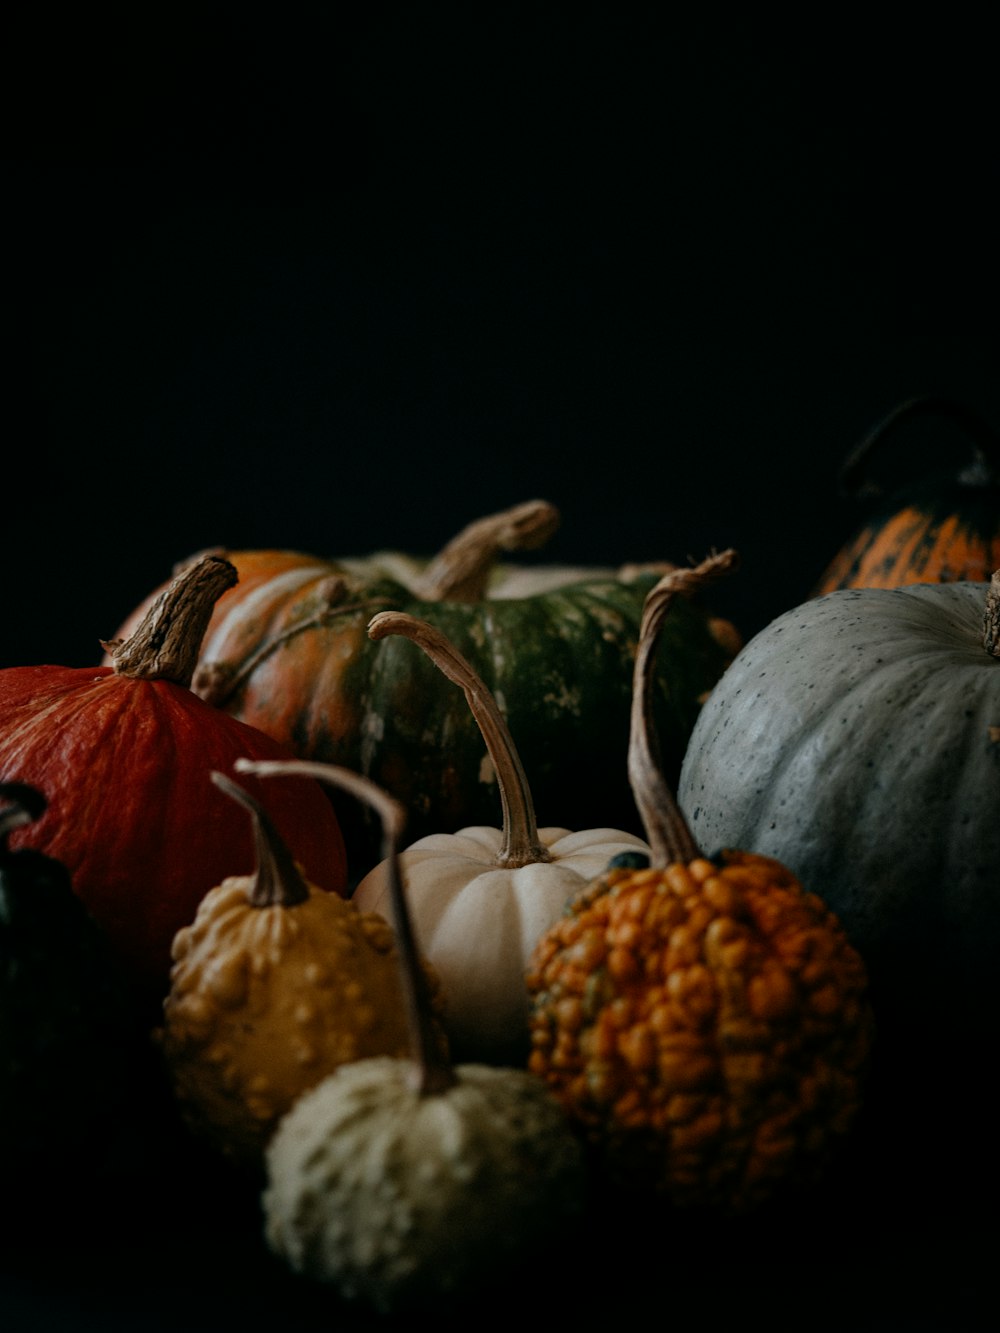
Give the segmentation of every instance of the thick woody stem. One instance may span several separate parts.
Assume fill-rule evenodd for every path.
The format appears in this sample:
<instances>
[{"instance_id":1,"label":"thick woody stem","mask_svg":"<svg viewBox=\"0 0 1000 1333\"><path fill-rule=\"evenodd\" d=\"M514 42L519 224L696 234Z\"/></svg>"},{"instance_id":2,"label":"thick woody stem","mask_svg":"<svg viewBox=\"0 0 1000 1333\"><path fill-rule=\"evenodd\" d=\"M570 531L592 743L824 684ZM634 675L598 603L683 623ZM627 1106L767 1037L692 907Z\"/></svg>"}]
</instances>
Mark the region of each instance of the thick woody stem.
<instances>
[{"instance_id":1,"label":"thick woody stem","mask_svg":"<svg viewBox=\"0 0 1000 1333\"><path fill-rule=\"evenodd\" d=\"M502 808L503 840L496 859L496 866L514 868L529 864L550 861L550 855L539 839L530 787L512 736L494 698L477 672L452 643L438 630L426 622L402 612L386 611L375 615L368 625L368 635L375 641L391 635L402 636L417 644L445 676L464 691L470 710L479 728L495 770Z\"/></svg>"},{"instance_id":2,"label":"thick woody stem","mask_svg":"<svg viewBox=\"0 0 1000 1333\"><path fill-rule=\"evenodd\" d=\"M222 594L238 582L236 566L222 557L211 554L189 565L179 573L156 600L128 639L102 643L117 674L133 678L167 680L190 688L205 634L216 603Z\"/></svg>"},{"instance_id":3,"label":"thick woody stem","mask_svg":"<svg viewBox=\"0 0 1000 1333\"><path fill-rule=\"evenodd\" d=\"M1000 659L1000 571L994 571L987 594L984 616L984 646L987 652L994 657Z\"/></svg>"},{"instance_id":4,"label":"thick woody stem","mask_svg":"<svg viewBox=\"0 0 1000 1333\"><path fill-rule=\"evenodd\" d=\"M402 985L415 1067L417 1091L423 1096L445 1091L456 1082L455 1071L443 1054L433 1028L431 1003L427 978L421 963L400 873L399 854L406 818L402 805L376 784L344 767L312 761L256 761L237 759L234 766L237 770L261 777L280 776L306 776L333 785L372 807L381 819L383 830L383 853L388 873L391 910L400 956Z\"/></svg>"},{"instance_id":5,"label":"thick woody stem","mask_svg":"<svg viewBox=\"0 0 1000 1333\"><path fill-rule=\"evenodd\" d=\"M738 564L736 551L727 550L692 568L679 568L668 573L650 591L645 601L634 668L628 759L628 771L631 788L652 852L652 866L661 868L675 861L689 862L701 853L663 775L659 744L653 716L653 692L655 655L661 629L675 597L692 595L699 588L735 570Z\"/></svg>"},{"instance_id":6,"label":"thick woody stem","mask_svg":"<svg viewBox=\"0 0 1000 1333\"><path fill-rule=\"evenodd\" d=\"M498 555L503 552L537 549L547 541L559 525L560 517L554 506L544 501L536 500L520 504L500 513L476 520L455 536L430 563L412 590L424 601L476 602L485 597L490 574Z\"/></svg>"},{"instance_id":7,"label":"thick woody stem","mask_svg":"<svg viewBox=\"0 0 1000 1333\"><path fill-rule=\"evenodd\" d=\"M256 856L256 867L252 878L248 899L253 907L262 908L278 906L287 908L308 900L309 889L292 856L263 807L250 793L219 771L211 771L212 782L229 796L243 805L251 814Z\"/></svg>"}]
</instances>

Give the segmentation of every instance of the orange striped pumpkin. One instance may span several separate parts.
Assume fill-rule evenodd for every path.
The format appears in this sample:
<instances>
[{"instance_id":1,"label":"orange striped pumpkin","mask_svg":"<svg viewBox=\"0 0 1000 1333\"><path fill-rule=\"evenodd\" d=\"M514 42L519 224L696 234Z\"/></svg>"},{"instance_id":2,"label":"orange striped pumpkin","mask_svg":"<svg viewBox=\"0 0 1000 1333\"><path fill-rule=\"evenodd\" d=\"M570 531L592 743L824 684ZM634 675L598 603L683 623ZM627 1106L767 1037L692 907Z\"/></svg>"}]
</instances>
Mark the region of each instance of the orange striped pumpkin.
<instances>
[{"instance_id":1,"label":"orange striped pumpkin","mask_svg":"<svg viewBox=\"0 0 1000 1333\"><path fill-rule=\"evenodd\" d=\"M812 591L816 596L841 588L874 587L892 588L917 583L941 583L959 581L987 581L1000 566L1000 454L995 433L971 410L948 400L928 397L908 400L889 413L848 457L841 472L841 487L846 495L867 505L868 515L826 568ZM922 416L939 416L958 426L967 437L968 455L961 467L932 470L916 482L888 492L870 478L867 470L872 454L902 427Z\"/></svg>"}]
</instances>

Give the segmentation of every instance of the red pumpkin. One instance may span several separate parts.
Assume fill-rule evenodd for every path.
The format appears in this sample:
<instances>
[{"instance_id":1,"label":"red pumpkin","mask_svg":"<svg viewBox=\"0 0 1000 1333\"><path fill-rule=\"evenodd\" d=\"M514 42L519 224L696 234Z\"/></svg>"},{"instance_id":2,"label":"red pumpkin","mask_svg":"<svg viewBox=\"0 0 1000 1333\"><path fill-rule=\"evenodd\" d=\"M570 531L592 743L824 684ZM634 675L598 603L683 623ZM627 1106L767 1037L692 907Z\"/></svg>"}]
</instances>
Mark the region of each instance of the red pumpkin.
<instances>
[{"instance_id":1,"label":"red pumpkin","mask_svg":"<svg viewBox=\"0 0 1000 1333\"><path fill-rule=\"evenodd\" d=\"M286 759L289 751L271 738L205 703L188 688L203 635L218 595L237 580L233 565L211 555L184 571L163 593L128 640L107 645L113 665L97 667L30 666L0 669L0 781L29 783L43 792L49 804L42 818L11 835L10 846L30 846L61 862L71 874L74 888L138 982L167 989L171 942L177 930L191 921L204 894L227 875L251 873L256 859L246 816L210 779L212 769L230 773L237 758ZM346 892L346 858L342 835L329 798L319 783L305 780L288 784L263 784L255 792L309 877L324 889Z\"/></svg>"}]
</instances>

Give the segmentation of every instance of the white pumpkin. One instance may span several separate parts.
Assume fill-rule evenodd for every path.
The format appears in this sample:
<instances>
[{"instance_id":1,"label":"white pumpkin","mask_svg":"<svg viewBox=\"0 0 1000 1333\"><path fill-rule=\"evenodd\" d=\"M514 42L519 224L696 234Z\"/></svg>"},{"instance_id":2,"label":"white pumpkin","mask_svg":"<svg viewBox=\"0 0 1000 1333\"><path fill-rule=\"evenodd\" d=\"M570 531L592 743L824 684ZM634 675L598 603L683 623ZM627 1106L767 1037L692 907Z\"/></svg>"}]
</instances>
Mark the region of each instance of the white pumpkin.
<instances>
[{"instance_id":1,"label":"white pumpkin","mask_svg":"<svg viewBox=\"0 0 1000 1333\"><path fill-rule=\"evenodd\" d=\"M503 828L471 826L450 834L431 834L410 845L399 857L410 913L422 952L438 973L445 999L445 1026L456 1057L496 1063L522 1059L527 1055L529 1000L524 975L537 938L560 916L569 898L607 869L609 861L621 855L649 856L649 844L627 831L605 827L578 831L536 825L530 790L513 741L498 706L478 674L441 633L427 623L400 612L382 612L371 620L368 632L374 639L397 633L417 643L438 667L464 690L494 766L503 809ZM384 860L361 880L352 898L361 911L386 913L389 894L388 864Z\"/></svg>"}]
</instances>

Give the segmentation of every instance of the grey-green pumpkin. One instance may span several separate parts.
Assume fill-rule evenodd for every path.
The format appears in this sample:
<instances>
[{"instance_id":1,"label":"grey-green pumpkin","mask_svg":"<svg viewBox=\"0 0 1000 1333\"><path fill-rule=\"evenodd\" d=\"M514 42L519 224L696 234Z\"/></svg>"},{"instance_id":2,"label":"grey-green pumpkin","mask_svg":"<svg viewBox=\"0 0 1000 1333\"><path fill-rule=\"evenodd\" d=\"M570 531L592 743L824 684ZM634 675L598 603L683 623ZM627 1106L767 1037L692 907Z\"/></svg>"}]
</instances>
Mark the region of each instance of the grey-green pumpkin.
<instances>
[{"instance_id":1,"label":"grey-green pumpkin","mask_svg":"<svg viewBox=\"0 0 1000 1333\"><path fill-rule=\"evenodd\" d=\"M703 847L743 847L779 859L832 908L869 964L873 992L884 1015L912 1027L957 1035L994 1024L993 981L1000 935L1000 585L965 583L835 591L783 614L745 644L697 719L682 768L678 801Z\"/></svg>"}]
</instances>

